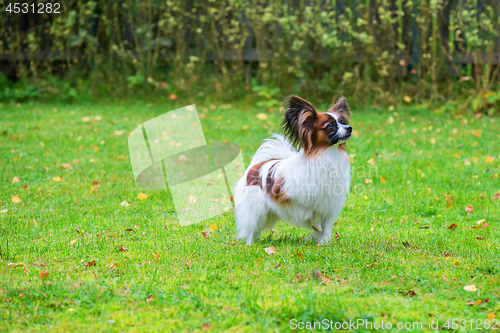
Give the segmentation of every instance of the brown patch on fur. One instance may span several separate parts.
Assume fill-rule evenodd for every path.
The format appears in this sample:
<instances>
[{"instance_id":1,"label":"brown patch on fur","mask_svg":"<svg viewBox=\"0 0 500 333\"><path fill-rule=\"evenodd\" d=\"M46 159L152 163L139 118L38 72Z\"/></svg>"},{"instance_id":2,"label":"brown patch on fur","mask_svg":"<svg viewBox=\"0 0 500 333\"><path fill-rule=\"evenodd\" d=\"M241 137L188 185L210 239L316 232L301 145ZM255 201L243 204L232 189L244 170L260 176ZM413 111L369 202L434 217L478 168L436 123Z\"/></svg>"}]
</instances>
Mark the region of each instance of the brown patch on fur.
<instances>
[{"instance_id":1,"label":"brown patch on fur","mask_svg":"<svg viewBox=\"0 0 500 333\"><path fill-rule=\"evenodd\" d=\"M273 184L267 194L275 203L283 205L289 204L290 200L286 195L285 191L284 190L284 179L283 177L279 177Z\"/></svg>"},{"instance_id":2,"label":"brown patch on fur","mask_svg":"<svg viewBox=\"0 0 500 333\"><path fill-rule=\"evenodd\" d=\"M346 152L345 143L343 143L339 145L339 150Z\"/></svg>"},{"instance_id":3,"label":"brown patch on fur","mask_svg":"<svg viewBox=\"0 0 500 333\"><path fill-rule=\"evenodd\" d=\"M268 161L264 161L259 163L258 163L251 167L248 172L247 177L247 186L253 186L257 185L261 186L262 184L261 183L260 170L263 164L264 164Z\"/></svg>"},{"instance_id":4,"label":"brown patch on fur","mask_svg":"<svg viewBox=\"0 0 500 333\"><path fill-rule=\"evenodd\" d=\"M271 160L264 161L256 164L251 167L248 172L247 177L247 186L254 186L259 185L262 189L262 180L260 176L260 170L264 164L270 161L276 160L278 159L269 159Z\"/></svg>"},{"instance_id":5,"label":"brown patch on fur","mask_svg":"<svg viewBox=\"0 0 500 333\"><path fill-rule=\"evenodd\" d=\"M266 192L269 197L275 202L279 204L284 204L289 203L290 200L286 197L284 190L284 180L282 176L277 179L274 178L274 169L278 162L271 166L268 172L266 179Z\"/></svg>"},{"instance_id":6,"label":"brown patch on fur","mask_svg":"<svg viewBox=\"0 0 500 333\"><path fill-rule=\"evenodd\" d=\"M271 200L278 204L286 204L290 202L290 199L288 199L284 190L284 178L282 177L274 178L274 167L279 163L274 163L269 169L268 173L266 177L266 182L265 191ZM260 186L264 190L260 173L262 166L267 163L279 159L272 159L255 164L249 170L247 176L247 186Z\"/></svg>"}]
</instances>

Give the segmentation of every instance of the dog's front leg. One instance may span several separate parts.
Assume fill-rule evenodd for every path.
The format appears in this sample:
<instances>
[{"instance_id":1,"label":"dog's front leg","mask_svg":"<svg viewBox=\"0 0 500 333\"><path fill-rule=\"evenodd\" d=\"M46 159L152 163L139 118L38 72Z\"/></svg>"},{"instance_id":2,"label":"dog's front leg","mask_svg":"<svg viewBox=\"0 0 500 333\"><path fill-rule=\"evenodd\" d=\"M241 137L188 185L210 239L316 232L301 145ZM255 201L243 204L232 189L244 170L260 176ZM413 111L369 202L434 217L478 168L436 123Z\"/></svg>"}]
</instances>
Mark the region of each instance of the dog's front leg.
<instances>
[{"instance_id":1,"label":"dog's front leg","mask_svg":"<svg viewBox=\"0 0 500 333\"><path fill-rule=\"evenodd\" d=\"M329 243L331 240L333 226L336 219L336 217L324 217L322 223L322 230L321 232L317 231L316 230L312 232L309 238L313 239L322 245Z\"/></svg>"}]
</instances>

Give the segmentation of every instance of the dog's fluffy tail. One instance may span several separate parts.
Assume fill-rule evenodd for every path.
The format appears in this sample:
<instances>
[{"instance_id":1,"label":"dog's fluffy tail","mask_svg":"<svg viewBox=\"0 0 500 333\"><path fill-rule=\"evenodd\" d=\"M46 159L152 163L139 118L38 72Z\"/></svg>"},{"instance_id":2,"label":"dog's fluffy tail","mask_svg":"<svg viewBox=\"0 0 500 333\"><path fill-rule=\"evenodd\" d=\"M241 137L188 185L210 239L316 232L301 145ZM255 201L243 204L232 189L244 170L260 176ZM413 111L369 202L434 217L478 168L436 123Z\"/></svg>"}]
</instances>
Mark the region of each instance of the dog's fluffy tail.
<instances>
[{"instance_id":1,"label":"dog's fluffy tail","mask_svg":"<svg viewBox=\"0 0 500 333\"><path fill-rule=\"evenodd\" d=\"M286 159L294 156L297 154L297 150L292 146L290 142L285 136L278 134L274 134L271 138L265 140L265 141L259 148L256 152L251 161L250 166L254 165L258 163L272 159Z\"/></svg>"}]
</instances>

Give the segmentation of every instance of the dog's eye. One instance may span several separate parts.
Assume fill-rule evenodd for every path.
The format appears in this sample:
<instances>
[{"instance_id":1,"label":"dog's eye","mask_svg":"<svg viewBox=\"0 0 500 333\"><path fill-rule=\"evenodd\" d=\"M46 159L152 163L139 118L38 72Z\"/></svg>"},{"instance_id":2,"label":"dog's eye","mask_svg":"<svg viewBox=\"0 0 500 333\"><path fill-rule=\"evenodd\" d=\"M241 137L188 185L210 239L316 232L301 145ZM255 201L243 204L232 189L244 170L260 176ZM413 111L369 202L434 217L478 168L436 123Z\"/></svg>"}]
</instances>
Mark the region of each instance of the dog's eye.
<instances>
[{"instance_id":1,"label":"dog's eye","mask_svg":"<svg viewBox=\"0 0 500 333\"><path fill-rule=\"evenodd\" d=\"M333 123L329 123L327 126L327 128L333 128L334 127Z\"/></svg>"}]
</instances>

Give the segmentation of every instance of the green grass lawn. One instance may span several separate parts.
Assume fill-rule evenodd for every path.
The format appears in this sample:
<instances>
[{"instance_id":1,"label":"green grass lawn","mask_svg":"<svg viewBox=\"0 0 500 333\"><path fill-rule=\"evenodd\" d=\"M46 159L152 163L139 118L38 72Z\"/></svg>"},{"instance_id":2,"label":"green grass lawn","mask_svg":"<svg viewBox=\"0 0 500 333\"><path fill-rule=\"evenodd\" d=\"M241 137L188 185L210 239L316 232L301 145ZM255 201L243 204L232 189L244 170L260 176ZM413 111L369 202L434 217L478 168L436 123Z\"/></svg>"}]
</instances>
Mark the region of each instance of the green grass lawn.
<instances>
[{"instance_id":1,"label":"green grass lawn","mask_svg":"<svg viewBox=\"0 0 500 333\"><path fill-rule=\"evenodd\" d=\"M0 107L0 319L0 329L8 331L133 331L232 331L237 332L290 331L292 318L303 322L327 319L336 322L364 319L374 323L422 322L426 332L431 321L444 328L448 319L465 319L468 328L489 328L484 319L500 319L500 200L491 200L500 189L500 119L438 115L423 108L352 112L351 122L356 133L347 146L353 167L352 192L334 230L335 236L329 246L319 246L304 239L309 232L280 224L250 247L235 238L235 224L232 210L212 220L184 227L179 226L170 194L164 191L143 191L148 197L140 201L128 157L127 134L143 122L175 108L170 104L117 102L90 104L5 104ZM263 139L277 129L281 114L243 105L197 105L208 142L229 140L241 146L246 164ZM273 245L278 253L268 255L264 249ZM213 226L208 238L201 233ZM475 292L463 289L474 284ZM124 201L131 203L127 208L119 205ZM267 119L256 117L265 112Z\"/></svg>"}]
</instances>

